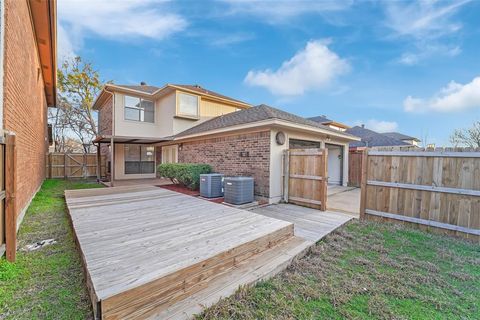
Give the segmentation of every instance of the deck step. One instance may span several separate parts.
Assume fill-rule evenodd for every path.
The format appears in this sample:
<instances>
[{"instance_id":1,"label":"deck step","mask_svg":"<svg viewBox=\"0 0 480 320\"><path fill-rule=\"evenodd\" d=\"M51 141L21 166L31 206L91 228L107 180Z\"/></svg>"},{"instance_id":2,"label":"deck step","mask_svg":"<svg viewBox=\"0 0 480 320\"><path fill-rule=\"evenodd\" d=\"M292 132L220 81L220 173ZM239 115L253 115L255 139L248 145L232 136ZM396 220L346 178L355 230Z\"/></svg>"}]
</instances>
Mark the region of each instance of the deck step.
<instances>
[{"instance_id":1,"label":"deck step","mask_svg":"<svg viewBox=\"0 0 480 320\"><path fill-rule=\"evenodd\" d=\"M151 316L149 319L190 319L194 314L198 314L205 308L217 303L220 299L232 295L240 286L251 285L261 280L267 279L282 271L290 265L293 260L303 256L314 243L301 238L294 236L280 244L246 260L226 273L209 282L208 287L180 301L161 312Z\"/></svg>"},{"instance_id":2,"label":"deck step","mask_svg":"<svg viewBox=\"0 0 480 320\"><path fill-rule=\"evenodd\" d=\"M272 248L276 248L279 243L283 243L293 237L293 224L288 224L282 227L262 235L255 239L218 254L207 259L196 263L138 287L133 288L108 298L101 301L101 311L103 319L133 319L144 318L167 308L175 303L192 295L210 285L211 281L224 274L228 274L243 262Z\"/></svg>"}]
</instances>

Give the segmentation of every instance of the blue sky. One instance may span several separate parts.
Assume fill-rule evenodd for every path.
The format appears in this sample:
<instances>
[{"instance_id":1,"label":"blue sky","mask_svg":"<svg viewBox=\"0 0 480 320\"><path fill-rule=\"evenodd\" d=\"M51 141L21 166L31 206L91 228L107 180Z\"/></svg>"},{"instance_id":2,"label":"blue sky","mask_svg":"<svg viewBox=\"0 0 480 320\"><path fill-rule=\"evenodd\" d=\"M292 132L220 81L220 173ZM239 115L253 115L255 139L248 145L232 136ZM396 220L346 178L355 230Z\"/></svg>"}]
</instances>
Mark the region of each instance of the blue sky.
<instances>
[{"instance_id":1,"label":"blue sky","mask_svg":"<svg viewBox=\"0 0 480 320\"><path fill-rule=\"evenodd\" d=\"M145 1L113 0L101 2L86 0L58 0L58 37L60 58L78 55L94 64L104 80L111 80L119 84L137 84L142 81L159 86L169 83L199 84L207 88L256 105L263 103L303 116L324 115L349 125L364 124L371 129L381 131L399 131L439 145L448 145L448 137L454 129L468 127L480 118L480 1L473 0L443 1L240 1L227 0L211 1Z\"/></svg>"}]
</instances>

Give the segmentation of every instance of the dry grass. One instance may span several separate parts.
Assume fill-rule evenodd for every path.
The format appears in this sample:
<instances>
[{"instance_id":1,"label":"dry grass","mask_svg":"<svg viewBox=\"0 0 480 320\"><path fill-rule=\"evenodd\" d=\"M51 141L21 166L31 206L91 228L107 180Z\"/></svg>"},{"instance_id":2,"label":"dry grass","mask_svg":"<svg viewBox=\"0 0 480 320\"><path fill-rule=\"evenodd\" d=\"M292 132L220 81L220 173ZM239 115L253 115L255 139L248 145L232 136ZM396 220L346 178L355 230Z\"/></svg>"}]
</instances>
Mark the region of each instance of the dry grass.
<instances>
[{"instance_id":1,"label":"dry grass","mask_svg":"<svg viewBox=\"0 0 480 320\"><path fill-rule=\"evenodd\" d=\"M262 282L251 288L242 288L233 296L223 300L197 317L199 319L384 319L480 319L480 249L477 245L460 240L431 234L401 226L389 224L366 223L356 221L348 224L313 247L310 254L294 263L289 269L270 280Z\"/></svg>"}]
</instances>

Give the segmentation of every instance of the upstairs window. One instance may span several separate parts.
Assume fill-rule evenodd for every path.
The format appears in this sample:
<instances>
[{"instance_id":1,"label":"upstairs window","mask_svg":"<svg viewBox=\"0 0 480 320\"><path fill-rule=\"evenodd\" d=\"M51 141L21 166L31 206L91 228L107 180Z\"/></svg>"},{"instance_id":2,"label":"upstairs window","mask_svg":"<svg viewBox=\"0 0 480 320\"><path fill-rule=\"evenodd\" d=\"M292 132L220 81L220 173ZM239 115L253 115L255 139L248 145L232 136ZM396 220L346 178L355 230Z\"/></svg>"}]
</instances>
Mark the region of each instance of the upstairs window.
<instances>
[{"instance_id":1,"label":"upstairs window","mask_svg":"<svg viewBox=\"0 0 480 320\"><path fill-rule=\"evenodd\" d=\"M140 98L128 96L125 96L124 99L125 103L124 114L126 120L130 120L144 122L154 123L154 102Z\"/></svg>"},{"instance_id":2,"label":"upstairs window","mask_svg":"<svg viewBox=\"0 0 480 320\"><path fill-rule=\"evenodd\" d=\"M198 96L182 93L178 93L178 108L177 110L178 116L184 116L194 118L198 118L199 116L199 98Z\"/></svg>"}]
</instances>

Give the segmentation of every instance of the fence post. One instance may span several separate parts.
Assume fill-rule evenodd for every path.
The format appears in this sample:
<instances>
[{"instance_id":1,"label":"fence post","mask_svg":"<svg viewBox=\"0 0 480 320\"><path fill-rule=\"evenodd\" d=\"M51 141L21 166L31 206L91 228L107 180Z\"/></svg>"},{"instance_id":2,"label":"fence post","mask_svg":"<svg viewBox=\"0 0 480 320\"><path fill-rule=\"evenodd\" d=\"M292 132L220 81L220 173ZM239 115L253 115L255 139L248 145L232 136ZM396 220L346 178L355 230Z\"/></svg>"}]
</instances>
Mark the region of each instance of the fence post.
<instances>
[{"instance_id":1,"label":"fence post","mask_svg":"<svg viewBox=\"0 0 480 320\"><path fill-rule=\"evenodd\" d=\"M360 205L360 209L359 216L360 214L360 219L365 219L365 215L367 192L367 187L368 165L368 149L365 149L362 154L361 173L361 192Z\"/></svg>"},{"instance_id":2,"label":"fence post","mask_svg":"<svg viewBox=\"0 0 480 320\"><path fill-rule=\"evenodd\" d=\"M15 262L16 257L17 237L16 239L17 231L16 222L17 218L16 205L16 175L15 177L16 169L16 144L15 140L16 138L15 134L9 133L6 135L5 146L5 190L6 194L5 205L5 215L6 257L8 261Z\"/></svg>"},{"instance_id":3,"label":"fence post","mask_svg":"<svg viewBox=\"0 0 480 320\"><path fill-rule=\"evenodd\" d=\"M328 187L327 189L328 179L328 150L329 149L325 148L322 151L322 161L323 165L321 169L322 171L322 180L321 187L322 189L321 194L323 195L321 201L321 211L326 211L327 209Z\"/></svg>"},{"instance_id":4,"label":"fence post","mask_svg":"<svg viewBox=\"0 0 480 320\"><path fill-rule=\"evenodd\" d=\"M289 150L284 150L284 162L283 160L284 168L284 181L283 195L283 199L285 203L288 203L289 197L289 163L290 157Z\"/></svg>"}]
</instances>

